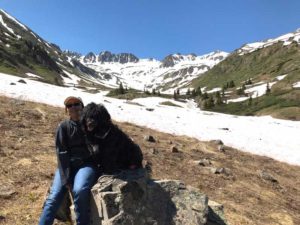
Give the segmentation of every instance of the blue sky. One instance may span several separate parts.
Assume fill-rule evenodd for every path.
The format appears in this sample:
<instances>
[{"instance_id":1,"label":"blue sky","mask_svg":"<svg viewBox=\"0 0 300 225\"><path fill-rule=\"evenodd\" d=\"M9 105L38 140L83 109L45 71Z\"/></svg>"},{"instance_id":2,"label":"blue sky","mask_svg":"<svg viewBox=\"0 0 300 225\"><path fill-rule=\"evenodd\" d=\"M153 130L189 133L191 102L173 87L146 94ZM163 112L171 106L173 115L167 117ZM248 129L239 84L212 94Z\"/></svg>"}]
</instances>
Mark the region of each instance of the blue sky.
<instances>
[{"instance_id":1,"label":"blue sky","mask_svg":"<svg viewBox=\"0 0 300 225\"><path fill-rule=\"evenodd\" d=\"M29 27L46 40L57 44L63 49L68 49L85 54L91 51L98 53L104 50L108 50L115 53L130 52L141 58L151 57L161 59L171 53L194 53L201 55L215 50L232 51L244 44L274 37L293 31L300 27L300 0L294 0L158 0L46 0L0 0L0 7Z\"/></svg>"}]
</instances>

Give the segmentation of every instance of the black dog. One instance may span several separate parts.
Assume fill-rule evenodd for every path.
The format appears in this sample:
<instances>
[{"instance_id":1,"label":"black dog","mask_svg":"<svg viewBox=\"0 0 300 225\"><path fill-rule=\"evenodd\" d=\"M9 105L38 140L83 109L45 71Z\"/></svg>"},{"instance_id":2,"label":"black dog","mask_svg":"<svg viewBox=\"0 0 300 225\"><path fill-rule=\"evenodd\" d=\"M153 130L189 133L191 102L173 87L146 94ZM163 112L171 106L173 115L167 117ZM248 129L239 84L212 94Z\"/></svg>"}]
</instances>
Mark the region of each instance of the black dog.
<instances>
[{"instance_id":1,"label":"black dog","mask_svg":"<svg viewBox=\"0 0 300 225\"><path fill-rule=\"evenodd\" d=\"M140 147L136 144L121 130L117 126L112 123L110 115L104 105L100 104L90 103L83 110L81 118L81 122L83 129L86 134L87 143L91 152L93 152L94 158L101 168L103 173L107 174L111 174L117 172L118 170L133 169L141 168L142 164L143 156Z\"/></svg>"}]
</instances>

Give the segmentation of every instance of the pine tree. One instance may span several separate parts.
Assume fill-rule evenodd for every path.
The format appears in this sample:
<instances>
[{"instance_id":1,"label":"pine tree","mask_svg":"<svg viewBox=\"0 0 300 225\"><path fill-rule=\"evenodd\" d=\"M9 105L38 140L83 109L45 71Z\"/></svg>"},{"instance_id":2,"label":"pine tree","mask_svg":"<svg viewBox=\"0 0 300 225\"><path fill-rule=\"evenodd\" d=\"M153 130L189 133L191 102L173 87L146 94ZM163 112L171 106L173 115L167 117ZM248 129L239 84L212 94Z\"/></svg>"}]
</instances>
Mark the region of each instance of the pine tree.
<instances>
[{"instance_id":1,"label":"pine tree","mask_svg":"<svg viewBox=\"0 0 300 225\"><path fill-rule=\"evenodd\" d=\"M201 97L202 97L203 100L210 98L209 97L207 93L208 92L204 92Z\"/></svg>"},{"instance_id":2,"label":"pine tree","mask_svg":"<svg viewBox=\"0 0 300 225\"><path fill-rule=\"evenodd\" d=\"M189 88L188 87L186 94L188 96L190 96L191 93Z\"/></svg>"},{"instance_id":3,"label":"pine tree","mask_svg":"<svg viewBox=\"0 0 300 225\"><path fill-rule=\"evenodd\" d=\"M222 92L222 98L226 97L225 96L225 89L223 85Z\"/></svg>"},{"instance_id":4,"label":"pine tree","mask_svg":"<svg viewBox=\"0 0 300 225\"><path fill-rule=\"evenodd\" d=\"M120 82L118 91L120 95L121 94L125 94L125 91L123 87L122 82Z\"/></svg>"},{"instance_id":5,"label":"pine tree","mask_svg":"<svg viewBox=\"0 0 300 225\"><path fill-rule=\"evenodd\" d=\"M214 101L216 105L221 105L223 103L220 92L218 90L215 95L215 101Z\"/></svg>"},{"instance_id":6,"label":"pine tree","mask_svg":"<svg viewBox=\"0 0 300 225\"><path fill-rule=\"evenodd\" d=\"M174 100L177 100L177 92L174 90L173 96Z\"/></svg>"},{"instance_id":7,"label":"pine tree","mask_svg":"<svg viewBox=\"0 0 300 225\"><path fill-rule=\"evenodd\" d=\"M232 79L229 83L229 86L227 87L231 88L235 87L235 84L233 80Z\"/></svg>"},{"instance_id":8,"label":"pine tree","mask_svg":"<svg viewBox=\"0 0 300 225\"><path fill-rule=\"evenodd\" d=\"M161 96L161 94L159 90L157 92L158 97L159 96Z\"/></svg>"},{"instance_id":9,"label":"pine tree","mask_svg":"<svg viewBox=\"0 0 300 225\"><path fill-rule=\"evenodd\" d=\"M201 87L199 86L198 88L197 86L196 93L197 96L201 96L202 94Z\"/></svg>"},{"instance_id":10,"label":"pine tree","mask_svg":"<svg viewBox=\"0 0 300 225\"><path fill-rule=\"evenodd\" d=\"M155 95L156 93L155 89L153 88L152 90L152 94Z\"/></svg>"},{"instance_id":11,"label":"pine tree","mask_svg":"<svg viewBox=\"0 0 300 225\"><path fill-rule=\"evenodd\" d=\"M196 90L194 88L191 92L192 97L195 97L196 95Z\"/></svg>"},{"instance_id":12,"label":"pine tree","mask_svg":"<svg viewBox=\"0 0 300 225\"><path fill-rule=\"evenodd\" d=\"M176 93L179 97L180 93L180 89L177 89Z\"/></svg>"},{"instance_id":13,"label":"pine tree","mask_svg":"<svg viewBox=\"0 0 300 225\"><path fill-rule=\"evenodd\" d=\"M269 95L271 91L270 86L269 88L269 83L267 81L266 90L266 95Z\"/></svg>"},{"instance_id":14,"label":"pine tree","mask_svg":"<svg viewBox=\"0 0 300 225\"><path fill-rule=\"evenodd\" d=\"M250 95L250 97L248 101L248 106L251 106L252 104L252 95Z\"/></svg>"}]
</instances>

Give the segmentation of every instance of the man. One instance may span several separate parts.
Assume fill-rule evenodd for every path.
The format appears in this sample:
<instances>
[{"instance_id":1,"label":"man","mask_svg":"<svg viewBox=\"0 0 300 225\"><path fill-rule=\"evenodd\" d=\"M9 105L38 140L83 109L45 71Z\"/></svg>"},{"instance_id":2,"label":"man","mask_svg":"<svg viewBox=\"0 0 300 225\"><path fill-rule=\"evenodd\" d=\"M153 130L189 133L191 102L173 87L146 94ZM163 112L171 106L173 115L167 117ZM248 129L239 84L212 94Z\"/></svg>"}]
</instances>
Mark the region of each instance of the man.
<instances>
[{"instance_id":1,"label":"man","mask_svg":"<svg viewBox=\"0 0 300 225\"><path fill-rule=\"evenodd\" d=\"M58 128L56 134L56 151L58 163L58 168L56 171L51 189L49 195L45 201L43 211L41 215L39 225L52 225L54 220L55 215L67 192L71 191L75 207L76 219L77 225L85 225L89 224L90 191L95 182L98 177L97 168L86 145L84 134L81 128L80 121L80 116L84 106L82 100L76 97L71 96L66 98L64 102L66 113L68 113L69 118L61 123Z\"/></svg>"}]
</instances>

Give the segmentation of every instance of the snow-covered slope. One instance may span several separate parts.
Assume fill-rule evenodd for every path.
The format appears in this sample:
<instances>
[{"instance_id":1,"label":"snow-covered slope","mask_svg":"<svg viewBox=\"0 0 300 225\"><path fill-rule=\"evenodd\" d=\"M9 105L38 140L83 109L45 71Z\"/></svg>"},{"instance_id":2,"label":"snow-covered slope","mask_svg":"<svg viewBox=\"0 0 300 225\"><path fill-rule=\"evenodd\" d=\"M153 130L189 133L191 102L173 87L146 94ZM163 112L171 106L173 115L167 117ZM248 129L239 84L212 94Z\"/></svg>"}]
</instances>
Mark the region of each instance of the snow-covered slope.
<instances>
[{"instance_id":1,"label":"snow-covered slope","mask_svg":"<svg viewBox=\"0 0 300 225\"><path fill-rule=\"evenodd\" d=\"M17 82L20 78L4 74L0 74L1 78L0 87L0 95L5 95L10 97L39 102L57 106L63 106L63 100L70 95L82 97L85 104L93 101L97 103L104 103L115 120L129 122L159 130L160 131L181 135L185 135L197 138L201 140L221 139L227 145L237 148L241 150L271 157L275 159L293 164L300 165L300 140L299 138L300 122L274 119L268 116L266 117L237 116L201 111L191 100L185 104L173 101L176 104L183 107L174 107L159 104L166 100L162 98L150 98L136 99L133 101L140 104L128 104L127 100L122 100L105 97L105 92L93 94L71 87L63 87L47 84L32 80L26 79L27 84ZM153 111L145 110L152 107Z\"/></svg>"},{"instance_id":2,"label":"snow-covered slope","mask_svg":"<svg viewBox=\"0 0 300 225\"><path fill-rule=\"evenodd\" d=\"M294 41L298 43L300 43L300 29L298 29L294 32L293 32L285 34L273 39L268 39L264 41L257 42L251 43L246 44L239 49L236 50L239 55L243 55L249 53L250 53L258 49L270 46L276 43L281 42L284 44L282 45L288 45L292 43Z\"/></svg>"},{"instance_id":3,"label":"snow-covered slope","mask_svg":"<svg viewBox=\"0 0 300 225\"><path fill-rule=\"evenodd\" d=\"M225 52L219 51L214 52L201 56L197 56L193 54L186 55L176 54L170 55L161 61L153 59L139 59L135 56L133 54L123 53L116 55L106 51L96 55L93 53L89 53L85 56L78 57L78 55L70 54L69 57L78 59L81 63L103 75L103 73L107 75L103 82L110 86L118 86L119 82L122 82L125 86L141 90L155 88L164 91L169 90L170 93L174 89L176 89L186 85L193 79L211 68L226 58L230 54Z\"/></svg>"}]
</instances>

